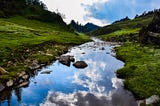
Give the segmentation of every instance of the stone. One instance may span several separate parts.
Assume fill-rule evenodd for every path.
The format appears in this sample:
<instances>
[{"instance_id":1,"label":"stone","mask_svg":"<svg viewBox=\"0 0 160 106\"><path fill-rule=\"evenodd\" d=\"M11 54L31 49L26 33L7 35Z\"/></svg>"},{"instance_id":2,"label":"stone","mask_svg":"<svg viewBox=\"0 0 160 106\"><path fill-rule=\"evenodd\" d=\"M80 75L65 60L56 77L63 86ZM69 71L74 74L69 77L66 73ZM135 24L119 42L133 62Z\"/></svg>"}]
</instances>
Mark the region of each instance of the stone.
<instances>
[{"instance_id":1,"label":"stone","mask_svg":"<svg viewBox=\"0 0 160 106\"><path fill-rule=\"evenodd\" d=\"M25 80L29 79L29 75L24 75L21 77Z\"/></svg>"},{"instance_id":2,"label":"stone","mask_svg":"<svg viewBox=\"0 0 160 106\"><path fill-rule=\"evenodd\" d=\"M110 54L110 52L106 52L106 54Z\"/></svg>"},{"instance_id":3,"label":"stone","mask_svg":"<svg viewBox=\"0 0 160 106\"><path fill-rule=\"evenodd\" d=\"M149 105L159 101L160 99L160 97L157 95L152 95L152 96L146 99L146 105Z\"/></svg>"},{"instance_id":4,"label":"stone","mask_svg":"<svg viewBox=\"0 0 160 106\"><path fill-rule=\"evenodd\" d=\"M13 80L9 80L6 84L8 88L9 87L13 86L14 82Z\"/></svg>"},{"instance_id":5,"label":"stone","mask_svg":"<svg viewBox=\"0 0 160 106\"><path fill-rule=\"evenodd\" d=\"M78 61L72 65L77 68L86 68L88 66L87 63L86 63L83 61Z\"/></svg>"},{"instance_id":6,"label":"stone","mask_svg":"<svg viewBox=\"0 0 160 106\"><path fill-rule=\"evenodd\" d=\"M4 87L0 82L0 92L4 90L5 89L5 85Z\"/></svg>"},{"instance_id":7,"label":"stone","mask_svg":"<svg viewBox=\"0 0 160 106\"><path fill-rule=\"evenodd\" d=\"M28 86L29 82L27 81L25 82L24 82L18 85L17 88Z\"/></svg>"},{"instance_id":8,"label":"stone","mask_svg":"<svg viewBox=\"0 0 160 106\"><path fill-rule=\"evenodd\" d=\"M74 56L70 56L70 58L69 58L71 62L75 62L75 60Z\"/></svg>"},{"instance_id":9,"label":"stone","mask_svg":"<svg viewBox=\"0 0 160 106\"><path fill-rule=\"evenodd\" d=\"M26 73L25 71L24 71L20 73L19 76L20 77L24 76Z\"/></svg>"},{"instance_id":10,"label":"stone","mask_svg":"<svg viewBox=\"0 0 160 106\"><path fill-rule=\"evenodd\" d=\"M99 49L101 50L105 50L105 48L103 47L101 48Z\"/></svg>"},{"instance_id":11,"label":"stone","mask_svg":"<svg viewBox=\"0 0 160 106\"><path fill-rule=\"evenodd\" d=\"M30 66L28 67L31 69L37 69L41 66L39 65L37 60L34 60Z\"/></svg>"},{"instance_id":12,"label":"stone","mask_svg":"<svg viewBox=\"0 0 160 106\"><path fill-rule=\"evenodd\" d=\"M40 73L42 74L49 74L53 71L47 70L42 72Z\"/></svg>"},{"instance_id":13,"label":"stone","mask_svg":"<svg viewBox=\"0 0 160 106\"><path fill-rule=\"evenodd\" d=\"M63 64L63 65L70 66L70 63L75 61L74 57L72 56L66 55L68 56L60 56L59 61L59 62Z\"/></svg>"},{"instance_id":14,"label":"stone","mask_svg":"<svg viewBox=\"0 0 160 106\"><path fill-rule=\"evenodd\" d=\"M1 67L0 68L0 75L7 74L8 72L6 70Z\"/></svg>"}]
</instances>

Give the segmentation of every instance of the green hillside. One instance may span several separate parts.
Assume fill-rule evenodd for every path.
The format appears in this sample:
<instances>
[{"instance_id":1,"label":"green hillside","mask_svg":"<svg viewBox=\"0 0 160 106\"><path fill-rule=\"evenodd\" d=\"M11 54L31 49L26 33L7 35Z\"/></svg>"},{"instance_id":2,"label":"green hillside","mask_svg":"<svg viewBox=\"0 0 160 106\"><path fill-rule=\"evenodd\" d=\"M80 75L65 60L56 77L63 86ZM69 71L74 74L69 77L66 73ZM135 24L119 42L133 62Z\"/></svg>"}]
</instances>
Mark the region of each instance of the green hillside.
<instances>
[{"instance_id":1,"label":"green hillside","mask_svg":"<svg viewBox=\"0 0 160 106\"><path fill-rule=\"evenodd\" d=\"M25 18L21 16L15 16L17 17L7 18L0 18L0 38L1 36L0 43L0 66L4 68L5 70L9 72L10 73L1 76L2 79L8 79L8 78L16 76L18 72L30 70L31 69L31 65L36 61L37 64L46 64L54 60L56 55L57 56L65 52L69 46L83 43L87 41L89 41L89 37L87 37L83 35L78 35L63 28L64 26L57 24L48 23L34 20L30 20Z\"/></svg>"},{"instance_id":2,"label":"green hillside","mask_svg":"<svg viewBox=\"0 0 160 106\"><path fill-rule=\"evenodd\" d=\"M93 36L97 36L105 40L116 41L120 39L115 39L118 37L122 36L125 38L120 40L124 40L127 41L125 40L129 38L127 37L126 39L126 36L130 35L130 36L134 35L138 35L139 31L142 27L146 26L151 22L153 18L153 14L149 14L141 17L138 17L132 20L129 20L119 21L112 24L98 29L94 31L89 32L88 35Z\"/></svg>"}]
</instances>

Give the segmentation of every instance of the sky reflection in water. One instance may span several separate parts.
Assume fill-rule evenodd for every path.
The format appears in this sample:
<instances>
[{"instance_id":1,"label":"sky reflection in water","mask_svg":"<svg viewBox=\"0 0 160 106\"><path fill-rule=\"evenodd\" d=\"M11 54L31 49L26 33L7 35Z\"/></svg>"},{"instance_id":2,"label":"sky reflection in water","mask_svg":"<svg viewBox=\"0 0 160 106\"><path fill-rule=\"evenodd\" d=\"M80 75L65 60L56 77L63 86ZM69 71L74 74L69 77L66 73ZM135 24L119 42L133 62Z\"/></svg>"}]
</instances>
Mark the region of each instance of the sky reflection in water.
<instances>
[{"instance_id":1,"label":"sky reflection in water","mask_svg":"<svg viewBox=\"0 0 160 106\"><path fill-rule=\"evenodd\" d=\"M88 65L88 67L84 69L77 69L72 65L69 67L61 64L57 61L51 65L47 67L42 69L42 71L51 70L51 74L40 74L39 72L37 77L31 79L29 87L21 89L21 100L18 102L16 97L14 93L12 95L11 104L15 104L23 106L27 105L54 106L137 106L137 105L131 93L127 91L122 88L122 80L116 78L115 73L116 70L123 67L124 63L118 60L112 56L112 50L113 46L109 46L109 45L101 41L97 40L96 42L92 42L81 45L82 46L72 48L69 53L64 55L73 55L76 60L81 60L85 61ZM106 50L100 50L103 46ZM5 101L2 105L7 103Z\"/></svg>"}]
</instances>

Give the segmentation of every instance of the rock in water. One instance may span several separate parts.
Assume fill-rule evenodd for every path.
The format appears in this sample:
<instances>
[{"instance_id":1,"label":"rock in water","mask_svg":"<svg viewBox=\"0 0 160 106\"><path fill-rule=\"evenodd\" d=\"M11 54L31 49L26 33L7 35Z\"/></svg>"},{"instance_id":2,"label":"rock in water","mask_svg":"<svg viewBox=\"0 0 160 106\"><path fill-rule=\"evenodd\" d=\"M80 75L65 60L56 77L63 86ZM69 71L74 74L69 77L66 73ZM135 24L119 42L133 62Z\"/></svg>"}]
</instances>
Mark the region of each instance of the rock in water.
<instances>
[{"instance_id":1,"label":"rock in water","mask_svg":"<svg viewBox=\"0 0 160 106\"><path fill-rule=\"evenodd\" d=\"M77 68L86 68L88 66L87 63L86 63L83 61L78 61L72 65L75 66Z\"/></svg>"},{"instance_id":2,"label":"rock in water","mask_svg":"<svg viewBox=\"0 0 160 106\"><path fill-rule=\"evenodd\" d=\"M8 73L6 70L1 67L0 68L0 75L2 75Z\"/></svg>"},{"instance_id":3,"label":"rock in water","mask_svg":"<svg viewBox=\"0 0 160 106\"><path fill-rule=\"evenodd\" d=\"M53 71L47 70L42 72L40 73L42 74L49 74Z\"/></svg>"},{"instance_id":4,"label":"rock in water","mask_svg":"<svg viewBox=\"0 0 160 106\"><path fill-rule=\"evenodd\" d=\"M63 65L70 66L70 63L75 61L74 57L72 56L62 56L59 58L59 62L63 64Z\"/></svg>"},{"instance_id":5,"label":"rock in water","mask_svg":"<svg viewBox=\"0 0 160 106\"><path fill-rule=\"evenodd\" d=\"M29 82L27 81L25 82L24 82L18 85L17 88L24 87L28 86L29 84Z\"/></svg>"}]
</instances>

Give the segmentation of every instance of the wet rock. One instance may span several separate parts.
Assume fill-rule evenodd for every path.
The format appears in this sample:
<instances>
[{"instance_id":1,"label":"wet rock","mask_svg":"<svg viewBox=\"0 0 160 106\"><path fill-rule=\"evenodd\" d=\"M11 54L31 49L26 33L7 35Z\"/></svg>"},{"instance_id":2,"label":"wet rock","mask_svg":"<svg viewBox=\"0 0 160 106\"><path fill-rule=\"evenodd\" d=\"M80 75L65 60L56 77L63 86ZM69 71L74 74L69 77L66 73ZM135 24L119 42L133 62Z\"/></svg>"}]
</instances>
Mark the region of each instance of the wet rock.
<instances>
[{"instance_id":1,"label":"wet rock","mask_svg":"<svg viewBox=\"0 0 160 106\"><path fill-rule=\"evenodd\" d=\"M110 52L106 52L106 54L110 54Z\"/></svg>"},{"instance_id":2,"label":"wet rock","mask_svg":"<svg viewBox=\"0 0 160 106\"><path fill-rule=\"evenodd\" d=\"M99 49L101 50L105 50L105 48L103 47L101 48Z\"/></svg>"},{"instance_id":3,"label":"wet rock","mask_svg":"<svg viewBox=\"0 0 160 106\"><path fill-rule=\"evenodd\" d=\"M53 71L47 70L42 72L40 73L42 74L49 74Z\"/></svg>"},{"instance_id":4,"label":"wet rock","mask_svg":"<svg viewBox=\"0 0 160 106\"><path fill-rule=\"evenodd\" d=\"M6 70L1 67L0 68L0 75L7 74L8 72Z\"/></svg>"},{"instance_id":5,"label":"wet rock","mask_svg":"<svg viewBox=\"0 0 160 106\"><path fill-rule=\"evenodd\" d=\"M13 80L9 80L6 84L8 88L9 87L13 86L14 82Z\"/></svg>"},{"instance_id":6,"label":"wet rock","mask_svg":"<svg viewBox=\"0 0 160 106\"><path fill-rule=\"evenodd\" d=\"M75 61L74 57L72 56L62 56L59 58L59 62L67 66L70 66L70 63Z\"/></svg>"},{"instance_id":7,"label":"wet rock","mask_svg":"<svg viewBox=\"0 0 160 106\"><path fill-rule=\"evenodd\" d=\"M75 60L74 56L70 56L70 58L69 58L71 62L75 62Z\"/></svg>"},{"instance_id":8,"label":"wet rock","mask_svg":"<svg viewBox=\"0 0 160 106\"><path fill-rule=\"evenodd\" d=\"M152 96L146 99L146 105L149 105L154 103L160 100L160 97L157 95L152 95Z\"/></svg>"},{"instance_id":9,"label":"wet rock","mask_svg":"<svg viewBox=\"0 0 160 106\"><path fill-rule=\"evenodd\" d=\"M0 92L4 90L5 89L5 85L4 87L0 82Z\"/></svg>"},{"instance_id":10,"label":"wet rock","mask_svg":"<svg viewBox=\"0 0 160 106\"><path fill-rule=\"evenodd\" d=\"M72 65L75 66L77 68L86 68L88 66L87 63L86 63L83 61L78 61Z\"/></svg>"},{"instance_id":11,"label":"wet rock","mask_svg":"<svg viewBox=\"0 0 160 106\"><path fill-rule=\"evenodd\" d=\"M18 85L17 88L24 87L28 86L29 82L27 81L25 82L24 82Z\"/></svg>"},{"instance_id":12,"label":"wet rock","mask_svg":"<svg viewBox=\"0 0 160 106\"><path fill-rule=\"evenodd\" d=\"M25 75L21 77L24 79L25 80L29 79L29 75Z\"/></svg>"}]
</instances>

